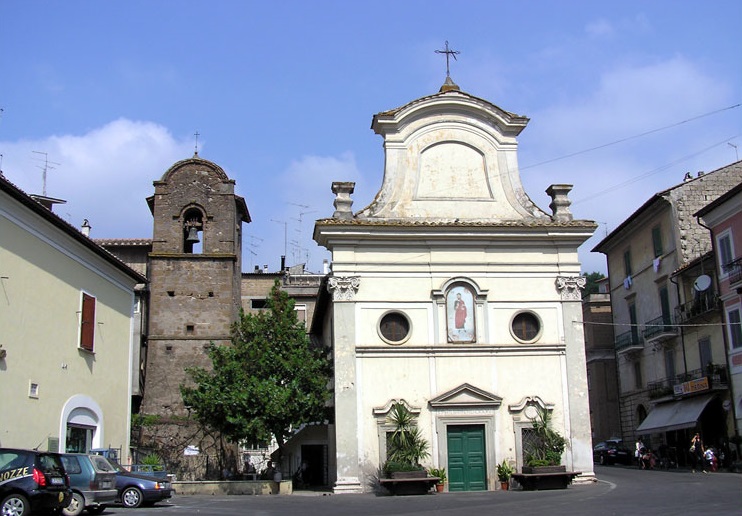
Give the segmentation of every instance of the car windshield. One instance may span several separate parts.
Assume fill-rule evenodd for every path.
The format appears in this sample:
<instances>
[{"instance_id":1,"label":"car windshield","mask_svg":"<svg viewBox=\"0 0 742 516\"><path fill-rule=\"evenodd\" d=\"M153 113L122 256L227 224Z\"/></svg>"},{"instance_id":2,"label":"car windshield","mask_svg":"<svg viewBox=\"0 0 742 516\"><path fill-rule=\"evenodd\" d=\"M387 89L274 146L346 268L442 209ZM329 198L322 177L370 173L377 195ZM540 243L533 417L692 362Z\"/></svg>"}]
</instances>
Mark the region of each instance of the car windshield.
<instances>
[{"instance_id":1,"label":"car windshield","mask_svg":"<svg viewBox=\"0 0 742 516\"><path fill-rule=\"evenodd\" d=\"M100 456L93 455L91 458L93 464L96 471L101 472L115 472L116 470L114 466L104 457Z\"/></svg>"},{"instance_id":2,"label":"car windshield","mask_svg":"<svg viewBox=\"0 0 742 516\"><path fill-rule=\"evenodd\" d=\"M108 461L114 468L116 472L128 473L129 471L119 464L116 460L110 459L108 459Z\"/></svg>"}]
</instances>

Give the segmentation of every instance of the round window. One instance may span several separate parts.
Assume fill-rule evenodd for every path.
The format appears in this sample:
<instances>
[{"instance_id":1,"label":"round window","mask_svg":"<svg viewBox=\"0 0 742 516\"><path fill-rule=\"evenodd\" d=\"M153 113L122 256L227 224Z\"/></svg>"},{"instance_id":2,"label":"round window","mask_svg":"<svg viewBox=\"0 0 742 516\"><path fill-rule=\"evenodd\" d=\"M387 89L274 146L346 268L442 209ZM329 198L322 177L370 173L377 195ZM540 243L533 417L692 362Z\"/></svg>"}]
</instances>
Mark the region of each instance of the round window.
<instances>
[{"instance_id":1,"label":"round window","mask_svg":"<svg viewBox=\"0 0 742 516\"><path fill-rule=\"evenodd\" d=\"M512 325L511 327L513 336L518 340L522 342L533 342L539 337L541 330L541 323L538 317L533 312L523 312L516 314L512 321Z\"/></svg>"},{"instance_id":2,"label":"round window","mask_svg":"<svg viewBox=\"0 0 742 516\"><path fill-rule=\"evenodd\" d=\"M399 344L405 341L409 335L410 327L410 322L404 314L397 312L389 312L382 317L379 324L379 331L383 339L389 343L395 344Z\"/></svg>"}]
</instances>

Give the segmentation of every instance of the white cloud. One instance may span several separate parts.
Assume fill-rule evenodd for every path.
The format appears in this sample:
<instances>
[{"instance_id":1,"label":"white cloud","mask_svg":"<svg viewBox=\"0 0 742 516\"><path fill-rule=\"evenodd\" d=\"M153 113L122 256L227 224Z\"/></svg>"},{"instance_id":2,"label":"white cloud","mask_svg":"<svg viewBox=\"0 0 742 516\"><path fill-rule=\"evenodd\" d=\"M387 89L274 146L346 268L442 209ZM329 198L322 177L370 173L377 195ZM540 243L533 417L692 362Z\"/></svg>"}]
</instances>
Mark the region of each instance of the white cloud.
<instances>
[{"instance_id":1,"label":"white cloud","mask_svg":"<svg viewBox=\"0 0 742 516\"><path fill-rule=\"evenodd\" d=\"M46 192L48 196L66 200L67 204L57 206L54 211L76 227L86 218L93 227L92 237L150 237L152 229L152 217L144 200L154 192L152 182L157 179L175 162L189 155L191 142L178 142L164 127L154 123L119 119L82 135L53 136L36 141L0 142L0 152L4 154L3 171L7 178L28 193L42 193L42 176L43 156L33 152L47 152L49 162L59 163L50 166L47 172Z\"/></svg>"},{"instance_id":2,"label":"white cloud","mask_svg":"<svg viewBox=\"0 0 742 516\"><path fill-rule=\"evenodd\" d=\"M588 35L592 37L608 37L614 35L614 28L607 20L603 19L599 19L591 22L586 25L585 30Z\"/></svg>"}]
</instances>

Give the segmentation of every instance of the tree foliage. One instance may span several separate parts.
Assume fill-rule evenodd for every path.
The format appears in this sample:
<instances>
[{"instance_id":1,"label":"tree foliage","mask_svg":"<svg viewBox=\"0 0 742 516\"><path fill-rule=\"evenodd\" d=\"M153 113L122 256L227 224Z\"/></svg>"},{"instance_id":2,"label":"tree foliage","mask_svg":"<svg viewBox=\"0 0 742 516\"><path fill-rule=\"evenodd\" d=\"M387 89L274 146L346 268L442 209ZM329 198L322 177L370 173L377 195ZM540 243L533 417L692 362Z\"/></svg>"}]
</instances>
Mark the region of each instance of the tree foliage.
<instances>
[{"instance_id":1,"label":"tree foliage","mask_svg":"<svg viewBox=\"0 0 742 516\"><path fill-rule=\"evenodd\" d=\"M532 421L533 429L536 435L536 439L526 454L526 463L530 466L538 466L557 465L561 464L561 457L565 449L567 442L559 433L551 428L552 419L552 415L551 411L539 407L537 415Z\"/></svg>"},{"instance_id":2,"label":"tree foliage","mask_svg":"<svg viewBox=\"0 0 742 516\"><path fill-rule=\"evenodd\" d=\"M582 293L582 297L585 298L591 294L595 294L599 292L598 281L605 278L605 275L599 272L592 272L590 273L583 273L583 275L586 279L586 285Z\"/></svg>"},{"instance_id":3,"label":"tree foliage","mask_svg":"<svg viewBox=\"0 0 742 516\"><path fill-rule=\"evenodd\" d=\"M419 461L429 456L428 449L429 445L416 423L414 414L401 403L395 403L388 414L387 419L390 424L394 425L394 429L388 439L388 460L384 467L385 472L419 469Z\"/></svg>"},{"instance_id":4,"label":"tree foliage","mask_svg":"<svg viewBox=\"0 0 742 516\"><path fill-rule=\"evenodd\" d=\"M226 438L234 442L246 441L252 443L269 440L273 435L281 448L293 429L303 424L325 420L325 404L329 396L328 385L330 369L329 361L321 348L312 346L303 324L297 320L293 302L276 281L266 302L266 309L256 314L240 313L240 319L233 327L231 345L221 346L211 344L208 351L213 367L210 371L197 366L185 369L194 382L194 387L181 385L181 392L185 405L191 409L199 422L220 432Z\"/></svg>"}]
</instances>

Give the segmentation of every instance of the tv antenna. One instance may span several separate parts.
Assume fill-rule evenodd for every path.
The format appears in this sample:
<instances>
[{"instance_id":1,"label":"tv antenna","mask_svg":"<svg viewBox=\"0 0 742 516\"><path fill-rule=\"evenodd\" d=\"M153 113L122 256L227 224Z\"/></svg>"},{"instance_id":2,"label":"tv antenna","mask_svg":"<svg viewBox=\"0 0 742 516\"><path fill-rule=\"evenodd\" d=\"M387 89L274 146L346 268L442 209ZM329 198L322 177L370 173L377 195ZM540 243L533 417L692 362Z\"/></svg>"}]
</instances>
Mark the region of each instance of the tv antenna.
<instances>
[{"instance_id":1,"label":"tv antenna","mask_svg":"<svg viewBox=\"0 0 742 516\"><path fill-rule=\"evenodd\" d=\"M271 221L276 223L283 224L284 226L284 256L288 255L287 254L287 222L282 220L270 219Z\"/></svg>"},{"instance_id":2,"label":"tv antenna","mask_svg":"<svg viewBox=\"0 0 742 516\"><path fill-rule=\"evenodd\" d=\"M736 161L739 161L738 148L738 146L732 143L728 142L727 143L728 145L734 148L736 156ZM2 110L3 109L0 109L0 113Z\"/></svg>"},{"instance_id":3,"label":"tv antenna","mask_svg":"<svg viewBox=\"0 0 742 516\"><path fill-rule=\"evenodd\" d=\"M42 196L46 197L47 174L48 170L52 170L56 168L56 167L50 165L56 165L61 166L61 163L54 162L48 160L48 153L44 152L36 151L32 151L32 153L43 155L45 159L34 159L37 161L43 161L43 165L37 165L37 167L42 169Z\"/></svg>"}]
</instances>

